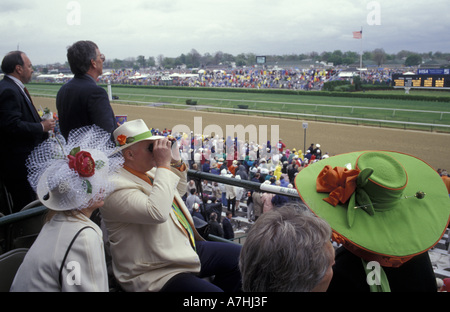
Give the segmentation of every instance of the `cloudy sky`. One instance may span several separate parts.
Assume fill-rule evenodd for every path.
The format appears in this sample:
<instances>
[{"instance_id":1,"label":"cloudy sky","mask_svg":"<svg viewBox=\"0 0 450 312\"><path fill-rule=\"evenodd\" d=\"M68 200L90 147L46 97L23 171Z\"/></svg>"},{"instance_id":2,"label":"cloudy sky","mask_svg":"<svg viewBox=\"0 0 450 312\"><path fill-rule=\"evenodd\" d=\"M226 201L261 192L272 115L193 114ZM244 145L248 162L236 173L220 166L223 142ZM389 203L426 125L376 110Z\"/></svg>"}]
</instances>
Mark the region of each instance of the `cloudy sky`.
<instances>
[{"instance_id":1,"label":"cloudy sky","mask_svg":"<svg viewBox=\"0 0 450 312\"><path fill-rule=\"evenodd\" d=\"M427 2L420 0L254 0L136 0L126 1L107 0L0 0L0 56L18 48L28 54L34 65L66 61L66 47L76 41L89 39L96 42L107 59L135 57L139 55L175 57L195 49L202 54L220 51L236 55L240 53L253 53L261 55L281 54L294 54L340 50L349 51L372 50L380 47L390 54L405 50L417 52L450 52L450 2L446 0L435 0ZM363 40L353 39L352 32L363 29Z\"/></svg>"}]
</instances>

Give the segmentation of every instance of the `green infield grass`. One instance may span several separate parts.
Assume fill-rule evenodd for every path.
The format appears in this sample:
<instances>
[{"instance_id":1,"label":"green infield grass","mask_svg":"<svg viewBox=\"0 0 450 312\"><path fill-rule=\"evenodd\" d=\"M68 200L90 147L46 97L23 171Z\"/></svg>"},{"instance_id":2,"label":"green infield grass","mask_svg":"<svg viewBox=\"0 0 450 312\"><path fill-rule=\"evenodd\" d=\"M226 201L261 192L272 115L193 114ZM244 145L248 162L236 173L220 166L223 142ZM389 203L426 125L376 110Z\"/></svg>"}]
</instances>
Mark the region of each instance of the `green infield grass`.
<instances>
[{"instance_id":1,"label":"green infield grass","mask_svg":"<svg viewBox=\"0 0 450 312\"><path fill-rule=\"evenodd\" d=\"M150 105L165 106L182 109L193 109L251 115L276 116L288 118L355 124L363 124L401 128L450 132L450 127L439 127L438 125L450 126L450 92L446 91L416 90L412 89L408 95L403 90L370 91L354 93L347 93L339 92L333 93L318 91L305 92L298 94L271 93L272 90L252 90L185 88L159 88L119 85L112 85L112 95L117 98L113 102L135 105ZM26 86L34 96L55 96L62 84L32 84Z\"/></svg>"}]
</instances>

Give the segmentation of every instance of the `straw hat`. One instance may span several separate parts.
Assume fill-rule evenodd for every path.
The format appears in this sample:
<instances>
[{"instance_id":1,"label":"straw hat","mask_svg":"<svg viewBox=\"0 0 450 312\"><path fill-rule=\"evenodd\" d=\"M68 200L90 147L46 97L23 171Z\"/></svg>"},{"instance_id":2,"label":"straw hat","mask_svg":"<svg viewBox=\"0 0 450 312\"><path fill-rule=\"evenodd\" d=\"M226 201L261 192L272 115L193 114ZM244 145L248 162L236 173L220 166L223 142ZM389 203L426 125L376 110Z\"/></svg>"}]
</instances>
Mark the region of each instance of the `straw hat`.
<instances>
[{"instance_id":1,"label":"straw hat","mask_svg":"<svg viewBox=\"0 0 450 312\"><path fill-rule=\"evenodd\" d=\"M154 140L163 139L164 136L153 135L145 123L142 119L132 120L133 121L126 122L117 128L113 133L114 139L119 151L123 149L133 145L141 141L146 140Z\"/></svg>"}]
</instances>

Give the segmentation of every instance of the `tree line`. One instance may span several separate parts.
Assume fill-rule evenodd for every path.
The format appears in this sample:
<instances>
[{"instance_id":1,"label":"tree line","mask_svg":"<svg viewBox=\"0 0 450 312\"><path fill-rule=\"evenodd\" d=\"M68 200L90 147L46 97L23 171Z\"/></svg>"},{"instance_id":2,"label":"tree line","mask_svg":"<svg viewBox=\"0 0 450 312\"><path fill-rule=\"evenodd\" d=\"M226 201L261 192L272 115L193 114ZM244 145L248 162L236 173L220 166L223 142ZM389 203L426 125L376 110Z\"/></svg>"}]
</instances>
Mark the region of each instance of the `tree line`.
<instances>
[{"instance_id":1,"label":"tree line","mask_svg":"<svg viewBox=\"0 0 450 312\"><path fill-rule=\"evenodd\" d=\"M253 53L242 53L235 55L219 51L212 54L208 52L202 55L196 49L192 49L187 53L183 53L176 57L167 57L161 54L156 57L152 56L146 57L143 54L136 57L130 57L123 59L107 59L104 64L104 68L118 69L131 68L138 70L153 68L165 69L178 68L182 66L186 66L186 68L205 68L211 66L220 66L229 67L233 64L239 67L244 66L252 66L256 64L256 57L260 55ZM340 50L335 50L331 52L327 51L321 53L315 52L296 54L274 55L266 55L266 65L289 64L304 62L320 62L331 63L335 66L346 65L359 64L360 60L359 53L351 51L343 52ZM388 54L382 49L374 49L376 50L363 52L362 58L363 62L370 61L380 67L384 64L393 62L410 66L415 66L420 64L424 61L435 60L440 60L446 63L445 67L449 67L450 57L450 53L436 52L420 53L404 50L397 53ZM69 68L68 62L61 67Z\"/></svg>"},{"instance_id":2,"label":"tree line","mask_svg":"<svg viewBox=\"0 0 450 312\"><path fill-rule=\"evenodd\" d=\"M127 68L131 68L142 69L155 67L167 69L172 68L176 68L184 65L188 68L199 68L211 66L230 66L234 63L237 66L255 66L257 54L251 53L243 53L234 55L220 51L213 54L209 53L200 54L195 48L189 52L175 57L167 57L161 54L156 57L151 56L146 58L143 54L136 57L131 57L123 60L115 59L106 61L105 67L114 69ZM266 55L266 63L272 64L285 63L292 63L305 61L333 63L334 66L343 65L359 64L360 57L359 53L351 51L343 52L339 49L332 52L324 52L320 53L314 52L298 54L280 55ZM424 60L441 60L450 61L450 53L435 52L419 53L404 50L397 53L390 54L381 49L374 49L376 50L363 52L362 61L371 61L380 67L387 62L393 61L410 66L420 65Z\"/></svg>"}]
</instances>

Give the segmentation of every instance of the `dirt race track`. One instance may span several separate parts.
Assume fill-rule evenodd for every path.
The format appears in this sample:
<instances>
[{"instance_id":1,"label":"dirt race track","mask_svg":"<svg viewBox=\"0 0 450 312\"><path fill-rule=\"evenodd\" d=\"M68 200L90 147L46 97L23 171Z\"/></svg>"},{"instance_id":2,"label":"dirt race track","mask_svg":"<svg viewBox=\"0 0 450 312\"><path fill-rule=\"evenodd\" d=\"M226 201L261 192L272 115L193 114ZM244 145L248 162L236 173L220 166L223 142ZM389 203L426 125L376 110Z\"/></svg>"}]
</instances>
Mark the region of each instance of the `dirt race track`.
<instances>
[{"instance_id":1,"label":"dirt race track","mask_svg":"<svg viewBox=\"0 0 450 312\"><path fill-rule=\"evenodd\" d=\"M312 143L320 143L322 151L332 155L361 150L388 150L401 152L413 155L424 160L435 169L442 168L450 170L450 157L449 152L450 134L445 134L432 132L401 130L362 126L342 125L329 123L250 116L203 112L199 111L149 107L117 104L112 104L115 115L127 115L128 120L132 120L142 118L150 128L171 129L178 125L184 125L196 133L201 133L209 125L216 125L222 128L223 136L227 135L226 126L231 125L233 129L240 125L244 127L254 125L258 132L258 136L266 134L259 133L260 125L267 126L267 140L271 140L270 125L279 125L279 136L288 148L304 149L304 131L302 126L303 122L308 122L306 133L306 148ZM56 112L55 98L33 97L37 107L47 107ZM194 126L194 120L195 116L200 118Z\"/></svg>"}]
</instances>

